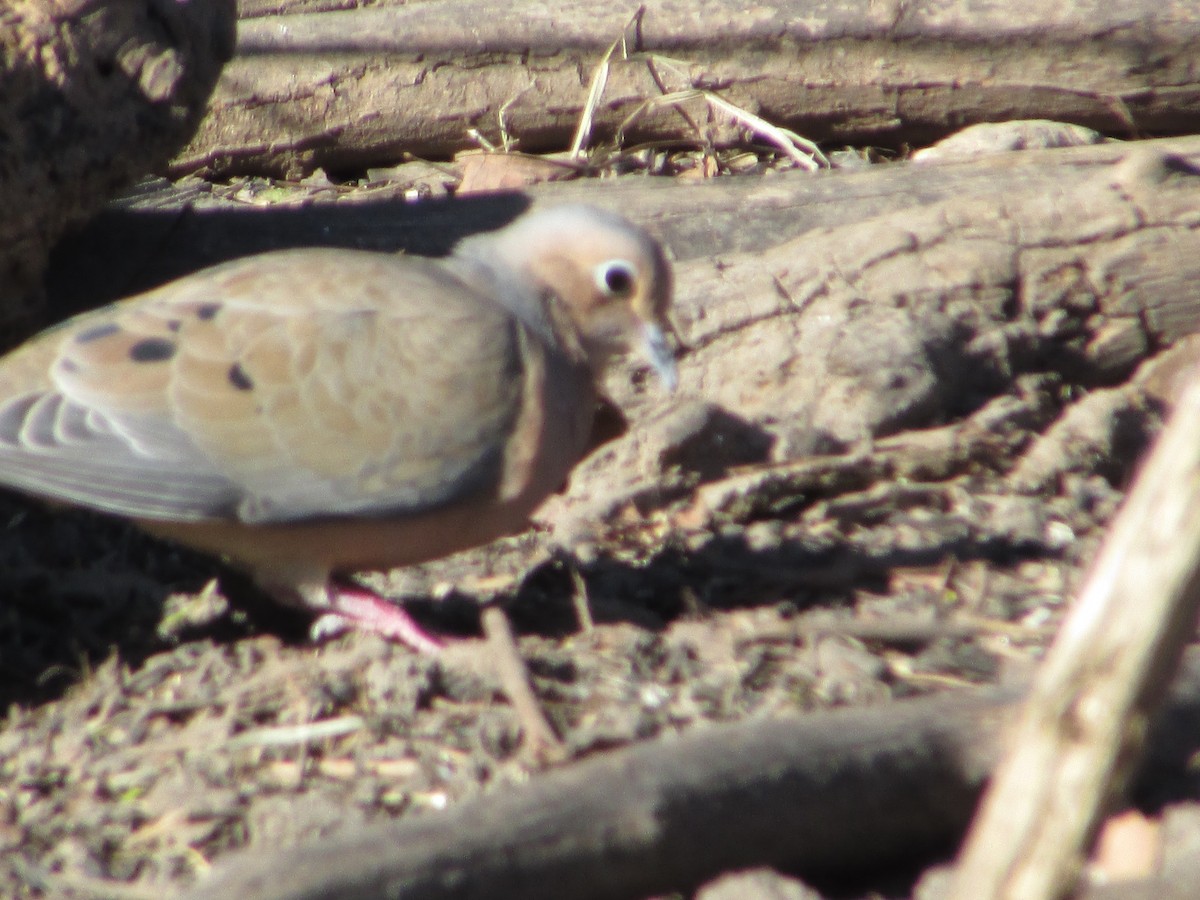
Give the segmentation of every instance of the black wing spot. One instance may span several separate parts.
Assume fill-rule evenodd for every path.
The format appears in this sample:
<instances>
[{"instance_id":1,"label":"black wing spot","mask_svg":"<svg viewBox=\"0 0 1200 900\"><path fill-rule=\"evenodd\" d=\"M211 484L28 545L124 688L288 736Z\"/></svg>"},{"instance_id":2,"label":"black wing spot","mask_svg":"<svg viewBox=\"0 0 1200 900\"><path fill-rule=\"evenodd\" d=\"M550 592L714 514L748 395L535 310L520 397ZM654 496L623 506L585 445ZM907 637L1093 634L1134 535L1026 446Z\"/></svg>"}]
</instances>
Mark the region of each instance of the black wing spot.
<instances>
[{"instance_id":1,"label":"black wing spot","mask_svg":"<svg viewBox=\"0 0 1200 900\"><path fill-rule=\"evenodd\" d=\"M229 381L237 390L244 391L248 391L254 389L254 384L252 380L245 371L240 364L236 363L229 368L227 375Z\"/></svg>"},{"instance_id":2,"label":"black wing spot","mask_svg":"<svg viewBox=\"0 0 1200 900\"><path fill-rule=\"evenodd\" d=\"M203 303L196 308L196 313L197 318L203 321L208 321L214 318L222 308L222 304L217 302Z\"/></svg>"},{"instance_id":3,"label":"black wing spot","mask_svg":"<svg viewBox=\"0 0 1200 900\"><path fill-rule=\"evenodd\" d=\"M112 335L118 333L122 330L118 324L110 322L90 327L78 333L75 337L76 342L82 344L101 339Z\"/></svg>"},{"instance_id":4,"label":"black wing spot","mask_svg":"<svg viewBox=\"0 0 1200 900\"><path fill-rule=\"evenodd\" d=\"M164 338L152 337L143 339L133 344L128 351L129 358L135 362L156 362L168 360L173 357L177 349L175 342Z\"/></svg>"},{"instance_id":5,"label":"black wing spot","mask_svg":"<svg viewBox=\"0 0 1200 900\"><path fill-rule=\"evenodd\" d=\"M178 332L182 326L181 320L177 319L172 319L167 321L166 326L172 332Z\"/></svg>"}]
</instances>

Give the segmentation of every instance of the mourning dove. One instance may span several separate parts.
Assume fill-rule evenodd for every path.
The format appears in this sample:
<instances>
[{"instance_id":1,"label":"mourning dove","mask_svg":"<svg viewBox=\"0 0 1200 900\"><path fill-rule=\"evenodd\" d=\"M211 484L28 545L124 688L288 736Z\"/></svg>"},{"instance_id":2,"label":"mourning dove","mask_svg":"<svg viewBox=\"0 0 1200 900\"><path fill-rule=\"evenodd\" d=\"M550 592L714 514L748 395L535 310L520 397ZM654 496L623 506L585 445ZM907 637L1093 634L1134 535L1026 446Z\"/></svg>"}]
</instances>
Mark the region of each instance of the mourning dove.
<instances>
[{"instance_id":1,"label":"mourning dove","mask_svg":"<svg viewBox=\"0 0 1200 900\"><path fill-rule=\"evenodd\" d=\"M316 247L273 252L221 264L50 328L0 360L0 483L37 496L130 518L147 531L233 560L278 598L321 614L315 629L367 628L427 650L434 644L396 604L334 579L336 573L420 563L518 531L535 508L561 485L586 448L600 374L619 353L638 346L670 387L675 369L665 338L672 279L661 248L650 236L619 216L586 206L562 206L528 214L500 231L469 237L444 260Z\"/></svg>"}]
</instances>

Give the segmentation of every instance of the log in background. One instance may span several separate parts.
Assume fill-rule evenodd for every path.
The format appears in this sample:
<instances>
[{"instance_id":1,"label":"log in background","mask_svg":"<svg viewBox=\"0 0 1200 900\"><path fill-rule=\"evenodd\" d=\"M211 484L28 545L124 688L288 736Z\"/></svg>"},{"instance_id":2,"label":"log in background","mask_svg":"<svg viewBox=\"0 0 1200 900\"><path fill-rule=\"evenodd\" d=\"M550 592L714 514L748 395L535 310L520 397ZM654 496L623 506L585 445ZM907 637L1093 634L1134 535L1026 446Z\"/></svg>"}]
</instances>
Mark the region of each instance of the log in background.
<instances>
[{"instance_id":1,"label":"log in background","mask_svg":"<svg viewBox=\"0 0 1200 900\"><path fill-rule=\"evenodd\" d=\"M1036 2L785 2L778 0L746 6L715 0L649 3L633 28L625 29L635 6L598 8L589 2L507 4L493 0L429 0L419 3L377 3L361 9L335 8L346 4L243 2L237 55L226 69L199 133L171 165L174 172L299 174L318 166L340 173L394 160L402 152L441 158L477 145L467 134L472 128L499 142L502 122L524 151L566 148L581 116L590 79L607 48L625 34L627 48L643 56L623 61L617 52L595 121L599 139L608 136L645 101L666 91L703 88L813 140L916 147L974 122L1041 117L1073 122L1119 137L1200 132L1200 83L1196 78L1200 11L1185 4L1078 2L1053 6ZM670 109L651 110L627 134L627 143L658 141L729 144L739 137L727 121L712 121L693 104L701 131Z\"/></svg>"}]
</instances>

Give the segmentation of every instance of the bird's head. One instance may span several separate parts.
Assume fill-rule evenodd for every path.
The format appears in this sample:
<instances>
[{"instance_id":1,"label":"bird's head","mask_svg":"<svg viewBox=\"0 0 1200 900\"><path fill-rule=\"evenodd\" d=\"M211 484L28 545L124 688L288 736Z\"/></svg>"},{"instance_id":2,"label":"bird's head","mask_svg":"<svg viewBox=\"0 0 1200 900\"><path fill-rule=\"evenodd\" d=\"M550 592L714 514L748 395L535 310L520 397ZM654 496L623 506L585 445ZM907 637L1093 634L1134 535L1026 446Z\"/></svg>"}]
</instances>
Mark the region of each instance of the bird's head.
<instances>
[{"instance_id":1,"label":"bird's head","mask_svg":"<svg viewBox=\"0 0 1200 900\"><path fill-rule=\"evenodd\" d=\"M645 231L617 214L584 205L565 205L532 212L502 230L467 240L463 246L465 253L485 249L492 262L498 260L535 285L554 316L566 318L593 370L601 372L614 356L631 350L640 352L668 389L673 389L678 379L668 335L674 332L670 319L673 276L660 244Z\"/></svg>"}]
</instances>

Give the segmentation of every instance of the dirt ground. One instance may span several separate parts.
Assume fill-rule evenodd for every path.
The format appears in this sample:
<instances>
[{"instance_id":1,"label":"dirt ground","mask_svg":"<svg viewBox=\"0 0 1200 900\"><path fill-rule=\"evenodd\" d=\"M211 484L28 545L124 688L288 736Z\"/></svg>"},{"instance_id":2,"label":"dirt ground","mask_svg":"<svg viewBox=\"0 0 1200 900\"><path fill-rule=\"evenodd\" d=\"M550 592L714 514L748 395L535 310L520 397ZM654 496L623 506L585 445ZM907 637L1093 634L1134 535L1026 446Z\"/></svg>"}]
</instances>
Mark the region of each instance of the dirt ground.
<instances>
[{"instance_id":1,"label":"dirt ground","mask_svg":"<svg viewBox=\"0 0 1200 900\"><path fill-rule=\"evenodd\" d=\"M891 700L998 680L1039 657L1120 499L1135 460L1161 423L1158 408L1133 390L1104 414L1106 436L1042 486L1016 488L1012 463L1063 406L1063 384L1045 377L1025 381L1004 397L945 424L782 468L767 460L761 434L717 410L662 401L626 434L598 448L563 497L550 502L532 533L432 565L364 579L412 606L423 622L458 639L440 657L426 657L360 633L313 644L304 619L263 600L236 572L96 515L45 509L10 495L0 499L0 663L5 714L0 733L0 893L12 897L156 897L176 895L236 847L284 847L357 825L442 809L466 797L527 781L540 764L523 750L522 727L481 647L478 602L503 602L514 624L539 702L574 758L662 734L723 722ZM934 854L907 867L820 886L827 895L902 897ZM581 535L576 509L597 507L613 491L607 514Z\"/></svg>"},{"instance_id":2,"label":"dirt ground","mask_svg":"<svg viewBox=\"0 0 1200 900\"><path fill-rule=\"evenodd\" d=\"M5 790L3 893L16 897L106 895L96 879L127 881L158 896L194 878L224 851L248 841L281 847L351 824L439 808L462 797L529 777L518 724L472 635L470 587L424 604L433 623L466 631L463 641L435 660L357 633L314 646L305 637L303 622L260 602L245 611L241 594L213 583L214 565L94 516L48 513L12 500L5 503L3 656L9 713L0 737ZM509 607L543 707L576 755L703 723L892 699L995 678L1001 665L1030 658L1044 644L1118 494L1106 481L1090 485L1092 511L1065 517L1038 498L996 509L984 475L961 478L954 506L934 508L917 488L860 492L842 499L836 526L816 535L800 509L744 525L691 533L636 519L602 545L590 565L551 560L535 567L510 595ZM1008 516L1011 540L983 547L971 539L976 518ZM578 629L571 568L583 578L595 628ZM291 736L281 729L318 721L336 725L329 737ZM1056 529L1072 533L1071 541L1046 542ZM439 573L406 573L436 586Z\"/></svg>"}]
</instances>

